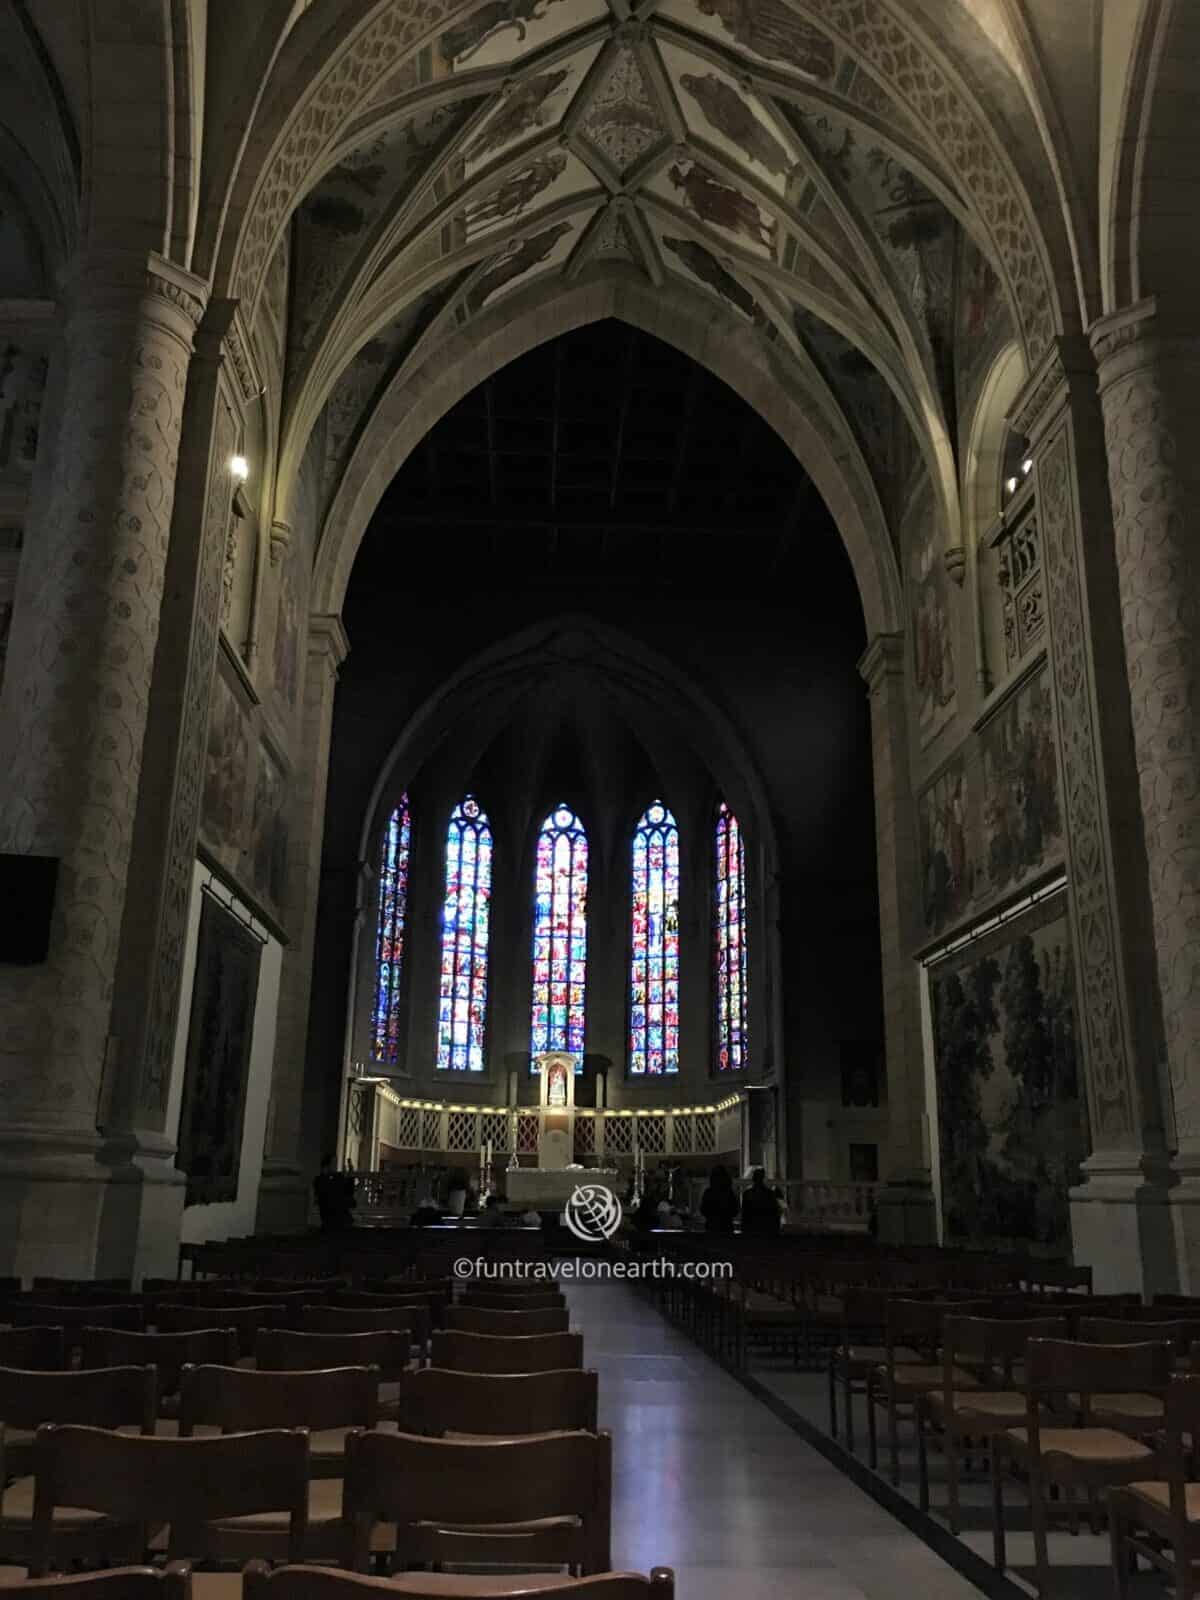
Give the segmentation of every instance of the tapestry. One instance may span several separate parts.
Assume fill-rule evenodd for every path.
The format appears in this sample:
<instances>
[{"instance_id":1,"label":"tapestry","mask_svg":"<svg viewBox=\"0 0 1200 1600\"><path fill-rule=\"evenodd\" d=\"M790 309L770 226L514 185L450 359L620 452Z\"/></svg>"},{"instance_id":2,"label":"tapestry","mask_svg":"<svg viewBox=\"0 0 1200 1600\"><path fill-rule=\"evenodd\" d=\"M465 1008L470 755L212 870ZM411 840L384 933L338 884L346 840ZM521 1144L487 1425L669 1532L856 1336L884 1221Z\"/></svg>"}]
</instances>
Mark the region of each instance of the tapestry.
<instances>
[{"instance_id":1,"label":"tapestry","mask_svg":"<svg viewBox=\"0 0 1200 1600\"><path fill-rule=\"evenodd\" d=\"M922 870L923 915L926 928L933 933L958 920L971 904L975 888L976 864L969 813L966 770L962 753L918 798L919 851Z\"/></svg>"},{"instance_id":2,"label":"tapestry","mask_svg":"<svg viewBox=\"0 0 1200 1600\"><path fill-rule=\"evenodd\" d=\"M983 833L988 889L998 892L1015 885L1062 854L1063 829L1058 792L1057 762L1053 732L1051 690L1044 670L1019 690L981 730Z\"/></svg>"},{"instance_id":3,"label":"tapestry","mask_svg":"<svg viewBox=\"0 0 1200 1600\"><path fill-rule=\"evenodd\" d=\"M240 870L246 782L249 752L249 735L246 721L236 696L219 670L214 681L206 754L200 832L204 843L214 858L228 871L236 873Z\"/></svg>"},{"instance_id":4,"label":"tapestry","mask_svg":"<svg viewBox=\"0 0 1200 1600\"><path fill-rule=\"evenodd\" d=\"M936 1074L941 1188L945 1244L993 1249L1031 1248L1048 1255L1070 1254L1069 1189L1080 1181L1080 1167L1089 1147L1077 1038L1070 939L1064 895L1056 895L1042 906L933 968L930 977Z\"/></svg>"},{"instance_id":5,"label":"tapestry","mask_svg":"<svg viewBox=\"0 0 1200 1600\"><path fill-rule=\"evenodd\" d=\"M254 892L277 915L282 913L285 894L288 844L287 789L282 771L266 748L260 743L257 754L257 770L251 815L251 884Z\"/></svg>"},{"instance_id":6,"label":"tapestry","mask_svg":"<svg viewBox=\"0 0 1200 1600\"><path fill-rule=\"evenodd\" d=\"M261 949L259 941L233 916L206 894L202 904L175 1166L187 1174L186 1206L236 1200Z\"/></svg>"}]
</instances>

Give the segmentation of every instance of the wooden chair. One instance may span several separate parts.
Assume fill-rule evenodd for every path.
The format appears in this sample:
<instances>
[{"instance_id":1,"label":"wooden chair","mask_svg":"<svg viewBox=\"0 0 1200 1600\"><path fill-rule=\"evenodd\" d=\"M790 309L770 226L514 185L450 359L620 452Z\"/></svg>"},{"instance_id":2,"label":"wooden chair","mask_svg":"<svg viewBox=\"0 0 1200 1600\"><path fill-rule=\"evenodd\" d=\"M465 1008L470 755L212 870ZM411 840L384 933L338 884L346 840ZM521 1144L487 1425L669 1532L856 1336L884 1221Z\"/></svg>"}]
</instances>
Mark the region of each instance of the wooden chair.
<instances>
[{"instance_id":1,"label":"wooden chair","mask_svg":"<svg viewBox=\"0 0 1200 1600\"><path fill-rule=\"evenodd\" d=\"M583 1577L610 1569L612 1464L610 1435L580 1432L554 1433L518 1439L457 1441L378 1432L353 1432L347 1440L344 1496L347 1542L343 1564L358 1572L366 1568L374 1525L385 1521L395 1526L395 1565L400 1568L419 1563L504 1564L526 1570L529 1565L564 1565Z\"/></svg>"},{"instance_id":2,"label":"wooden chair","mask_svg":"<svg viewBox=\"0 0 1200 1600\"><path fill-rule=\"evenodd\" d=\"M263 1327L275 1327L281 1319L277 1308L267 1305L216 1308L178 1305L159 1305L157 1312L156 1330L166 1333L208 1331L218 1328L229 1328L236 1332L239 1354L242 1359L253 1357L259 1332Z\"/></svg>"},{"instance_id":3,"label":"wooden chair","mask_svg":"<svg viewBox=\"0 0 1200 1600\"><path fill-rule=\"evenodd\" d=\"M66 1365L66 1344L62 1327L43 1325L31 1325L0 1330L0 1367L42 1371L61 1371Z\"/></svg>"},{"instance_id":4,"label":"wooden chair","mask_svg":"<svg viewBox=\"0 0 1200 1600\"><path fill-rule=\"evenodd\" d=\"M486 1290L478 1289L467 1289L457 1302L460 1307L505 1311L527 1311L565 1308L566 1302L561 1289L549 1289L517 1293L491 1288Z\"/></svg>"},{"instance_id":5,"label":"wooden chair","mask_svg":"<svg viewBox=\"0 0 1200 1600\"><path fill-rule=\"evenodd\" d=\"M298 1326L302 1310L307 1305L324 1303L327 1297L323 1291L311 1296L304 1291L272 1292L225 1290L209 1291L202 1289L196 1302L200 1308L227 1309L241 1309L263 1306L271 1307L274 1311L273 1326Z\"/></svg>"},{"instance_id":6,"label":"wooden chair","mask_svg":"<svg viewBox=\"0 0 1200 1600\"><path fill-rule=\"evenodd\" d=\"M232 1329L209 1329L180 1332L133 1333L123 1330L86 1327L83 1331L81 1362L83 1368L153 1365L156 1370L159 1415L168 1416L177 1414L181 1373L185 1365L234 1365L238 1357L237 1333Z\"/></svg>"},{"instance_id":7,"label":"wooden chair","mask_svg":"<svg viewBox=\"0 0 1200 1600\"><path fill-rule=\"evenodd\" d=\"M54 1326L62 1328L68 1352L72 1354L78 1350L82 1341L82 1330L86 1327L103 1327L141 1332L145 1324L141 1305L107 1305L82 1298L69 1304L51 1304L43 1302L21 1302L13 1304L8 1311L13 1327Z\"/></svg>"},{"instance_id":8,"label":"wooden chair","mask_svg":"<svg viewBox=\"0 0 1200 1600\"><path fill-rule=\"evenodd\" d=\"M546 1595L558 1600L674 1600L674 1572L668 1568L653 1568L648 1577L637 1573L606 1573L591 1577L553 1579L516 1577L506 1580L437 1573L405 1573L382 1579L318 1566L286 1566L269 1569L264 1562L247 1564L243 1576L243 1600L389 1600L389 1596L402 1595L408 1600L484 1600L487 1596L506 1600L531 1600ZM151 1600L138 1594L131 1600ZM95 1600L118 1600L107 1596Z\"/></svg>"},{"instance_id":9,"label":"wooden chair","mask_svg":"<svg viewBox=\"0 0 1200 1600\"><path fill-rule=\"evenodd\" d=\"M416 1346L423 1357L428 1347L431 1330L430 1308L424 1304L393 1308L376 1308L333 1306L308 1306L301 1311L300 1331L315 1333L356 1333L398 1331L406 1332L412 1345Z\"/></svg>"},{"instance_id":10,"label":"wooden chair","mask_svg":"<svg viewBox=\"0 0 1200 1600\"><path fill-rule=\"evenodd\" d=\"M1025 1392L1014 1385L1014 1374L1022 1374L1025 1349L1029 1338L1065 1338L1067 1328L1065 1317L1022 1319L948 1315L943 1324L943 1385L917 1397L919 1503L923 1512L929 1509L927 1442L931 1432L940 1439L947 1465L948 1521L951 1532L960 1533L960 1467L964 1444L978 1443L990 1446L991 1439L1024 1419L1027 1410ZM955 1373L967 1370L977 1382L965 1391L955 1386Z\"/></svg>"},{"instance_id":11,"label":"wooden chair","mask_svg":"<svg viewBox=\"0 0 1200 1600\"><path fill-rule=\"evenodd\" d=\"M79 1508L101 1516L109 1527L134 1527L144 1548L153 1531L168 1525L167 1558L228 1559L232 1542L222 1538L228 1520L275 1512L286 1520L288 1560L302 1559L308 1506L307 1436L302 1428L207 1438L139 1438L86 1427L51 1425L39 1431L36 1447L36 1487L29 1575L42 1577L55 1557L54 1512L57 1507Z\"/></svg>"},{"instance_id":12,"label":"wooden chair","mask_svg":"<svg viewBox=\"0 0 1200 1600\"><path fill-rule=\"evenodd\" d=\"M847 1286L840 1297L840 1328L830 1347L828 1370L828 1393L831 1437L839 1438L837 1395L840 1386L846 1448L852 1452L855 1448L853 1400L856 1395L865 1395L867 1380L872 1371L887 1361L887 1349L884 1340L887 1300L892 1291L887 1288ZM915 1350L900 1348L896 1353L896 1360L916 1362L919 1356Z\"/></svg>"},{"instance_id":13,"label":"wooden chair","mask_svg":"<svg viewBox=\"0 0 1200 1600\"><path fill-rule=\"evenodd\" d=\"M66 1295L78 1294L93 1295L102 1295L110 1291L120 1294L132 1292L132 1280L128 1277L115 1277L96 1279L85 1279L39 1275L34 1275L31 1286L33 1290L57 1290Z\"/></svg>"},{"instance_id":14,"label":"wooden chair","mask_svg":"<svg viewBox=\"0 0 1200 1600\"><path fill-rule=\"evenodd\" d=\"M434 1332L431 1343L431 1366L449 1370L501 1374L518 1374L583 1367L583 1336L577 1332L530 1334L513 1337L448 1330Z\"/></svg>"},{"instance_id":15,"label":"wooden chair","mask_svg":"<svg viewBox=\"0 0 1200 1600\"><path fill-rule=\"evenodd\" d=\"M179 1415L179 1436L190 1437L197 1427L219 1428L222 1433L302 1426L310 1431L310 1471L315 1480L340 1477L347 1433L355 1428L374 1428L378 1421L378 1368L345 1367L316 1370L254 1371L238 1367L202 1366L183 1369ZM330 1502L327 1494L321 1504L327 1508Z\"/></svg>"},{"instance_id":16,"label":"wooden chair","mask_svg":"<svg viewBox=\"0 0 1200 1600\"><path fill-rule=\"evenodd\" d=\"M20 1564L27 1564L33 1520L37 1429L47 1423L79 1424L114 1430L133 1427L148 1435L154 1432L157 1403L156 1371L152 1366L64 1372L0 1369L0 1515L0 1552ZM59 1518L62 1537L85 1531L80 1524L91 1520L72 1516Z\"/></svg>"},{"instance_id":17,"label":"wooden chair","mask_svg":"<svg viewBox=\"0 0 1200 1600\"><path fill-rule=\"evenodd\" d=\"M1003 1483L1006 1466L1016 1466L1028 1479L1038 1593L1045 1594L1049 1581L1047 1534L1050 1490L1058 1489L1068 1496L1082 1490L1092 1503L1101 1491L1157 1475L1160 1465L1155 1450L1126 1432L1098 1423L1092 1414L1092 1396L1133 1392L1164 1396L1171 1375L1172 1347L1165 1343L1102 1345L1054 1339L1032 1339L1027 1343L1024 1386L1026 1409L1025 1426L1007 1429L993 1438L992 1476L994 1563L999 1572L1006 1566ZM1056 1413L1048 1427L1043 1425L1047 1411ZM1073 1522L1077 1513L1068 1507Z\"/></svg>"},{"instance_id":18,"label":"wooden chair","mask_svg":"<svg viewBox=\"0 0 1200 1600\"><path fill-rule=\"evenodd\" d=\"M192 1588L190 1565L185 1562L171 1562L164 1567L136 1566L122 1567L100 1572L32 1579L3 1587L4 1596L25 1600L191 1600Z\"/></svg>"},{"instance_id":19,"label":"wooden chair","mask_svg":"<svg viewBox=\"0 0 1200 1600\"><path fill-rule=\"evenodd\" d=\"M288 1372L325 1370L332 1368L370 1367L378 1369L381 1381L395 1383L410 1366L410 1345L407 1331L345 1332L329 1333L273 1329L262 1329L255 1351L258 1371Z\"/></svg>"},{"instance_id":20,"label":"wooden chair","mask_svg":"<svg viewBox=\"0 0 1200 1600\"><path fill-rule=\"evenodd\" d=\"M1200 1376L1174 1377L1167 1389L1165 1399L1165 1444L1161 1456L1162 1479L1136 1480L1109 1492L1109 1508L1113 1571L1117 1600L1128 1600L1131 1569L1139 1555L1169 1576L1174 1586L1176 1600L1191 1600L1200 1590L1200 1483L1188 1481L1195 1443L1200 1436Z\"/></svg>"},{"instance_id":21,"label":"wooden chair","mask_svg":"<svg viewBox=\"0 0 1200 1600\"><path fill-rule=\"evenodd\" d=\"M400 1383L395 1415L402 1432L426 1435L455 1434L512 1436L555 1431L597 1431L598 1381L596 1372L573 1369L522 1374L498 1374L452 1371L431 1367L407 1373Z\"/></svg>"},{"instance_id":22,"label":"wooden chair","mask_svg":"<svg viewBox=\"0 0 1200 1600\"><path fill-rule=\"evenodd\" d=\"M445 1312L450 1302L449 1296L442 1297L419 1291L408 1293L395 1292L345 1291L331 1297L331 1305L345 1309L413 1311L422 1309L428 1314L431 1329L442 1326Z\"/></svg>"},{"instance_id":23,"label":"wooden chair","mask_svg":"<svg viewBox=\"0 0 1200 1600\"><path fill-rule=\"evenodd\" d=\"M451 1305L446 1312L445 1329L508 1337L566 1332L569 1327L569 1313L565 1307L524 1311L495 1310Z\"/></svg>"},{"instance_id":24,"label":"wooden chair","mask_svg":"<svg viewBox=\"0 0 1200 1600\"><path fill-rule=\"evenodd\" d=\"M871 1468L878 1468L876 1409L882 1406L886 1410L892 1484L900 1486L899 1446L899 1422L905 1418L916 1424L916 1397L942 1385L945 1379L944 1366L939 1356L944 1318L948 1314L966 1314L975 1309L975 1303L934 1299L890 1298L886 1304L884 1339L886 1359L868 1375L866 1393ZM958 1368L951 1374L956 1390L978 1386L971 1373ZM915 1350L919 1359L915 1362L904 1359L908 1351Z\"/></svg>"}]
</instances>

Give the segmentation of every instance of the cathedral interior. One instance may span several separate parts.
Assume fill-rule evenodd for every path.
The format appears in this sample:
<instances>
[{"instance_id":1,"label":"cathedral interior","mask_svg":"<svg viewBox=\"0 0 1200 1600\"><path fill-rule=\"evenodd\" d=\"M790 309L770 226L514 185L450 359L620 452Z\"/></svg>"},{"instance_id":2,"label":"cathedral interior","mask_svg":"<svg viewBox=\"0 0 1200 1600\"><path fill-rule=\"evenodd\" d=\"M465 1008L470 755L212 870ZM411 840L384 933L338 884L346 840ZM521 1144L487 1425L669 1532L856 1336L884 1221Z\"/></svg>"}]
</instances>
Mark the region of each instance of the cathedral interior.
<instances>
[{"instance_id":1,"label":"cathedral interior","mask_svg":"<svg viewBox=\"0 0 1200 1600\"><path fill-rule=\"evenodd\" d=\"M1200 1275L1200 675L1196 302L1200 9L1189 0L209 0L0 0L0 1271L19 1277L174 1274L181 1246L311 1227L313 1177L329 1152L387 1207L451 1174L529 1154L539 1051L574 1057L577 1160L649 1158L698 1183L715 1161L767 1172L797 1227L849 1218L887 1245L1022 1250L1091 1268L1096 1290L1196 1293Z\"/></svg>"}]
</instances>

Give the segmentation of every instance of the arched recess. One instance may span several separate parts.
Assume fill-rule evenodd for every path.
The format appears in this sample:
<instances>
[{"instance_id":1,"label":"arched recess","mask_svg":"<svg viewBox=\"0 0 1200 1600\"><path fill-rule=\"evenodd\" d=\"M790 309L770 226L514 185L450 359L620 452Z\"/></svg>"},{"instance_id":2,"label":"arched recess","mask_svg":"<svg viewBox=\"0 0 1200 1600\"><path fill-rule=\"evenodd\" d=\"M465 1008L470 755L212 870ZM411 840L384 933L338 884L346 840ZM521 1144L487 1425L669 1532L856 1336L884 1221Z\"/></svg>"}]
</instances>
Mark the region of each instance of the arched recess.
<instances>
[{"instance_id":1,"label":"arched recess","mask_svg":"<svg viewBox=\"0 0 1200 1600\"><path fill-rule=\"evenodd\" d=\"M750 331L730 317L715 313L708 299L682 290L668 298L632 272L611 267L577 279L547 302L537 291L507 300L463 334L440 346L416 369L402 372L379 403L363 431L330 508L318 547L312 601L314 611L339 614L355 557L373 513L392 478L433 425L463 397L510 361L565 332L608 317L620 319L676 347L726 383L776 431L814 482L841 533L858 585L868 635L902 632L904 612L900 578L885 519L870 473L849 430L785 387Z\"/></svg>"},{"instance_id":2,"label":"arched recess","mask_svg":"<svg viewBox=\"0 0 1200 1600\"><path fill-rule=\"evenodd\" d=\"M1195 221L1196 194L1200 191L1200 138L1196 137L1195 84L1200 65L1200 8L1191 0L1145 0L1131 45L1118 126L1113 133L1115 148L1105 245L1106 285L1105 311L1116 311L1154 294L1162 304L1192 312L1200 250Z\"/></svg>"},{"instance_id":3,"label":"arched recess","mask_svg":"<svg viewBox=\"0 0 1200 1600\"><path fill-rule=\"evenodd\" d=\"M1009 427L1008 414L1026 378L1026 367L1020 347L1015 341L1006 345L997 355L982 386L977 406L971 421L964 464L962 497L965 541L973 599L973 627L976 668L986 689L996 683L998 637L1002 637L1003 621L994 614L1000 605L994 553L986 543L1000 511L1002 464Z\"/></svg>"}]
</instances>

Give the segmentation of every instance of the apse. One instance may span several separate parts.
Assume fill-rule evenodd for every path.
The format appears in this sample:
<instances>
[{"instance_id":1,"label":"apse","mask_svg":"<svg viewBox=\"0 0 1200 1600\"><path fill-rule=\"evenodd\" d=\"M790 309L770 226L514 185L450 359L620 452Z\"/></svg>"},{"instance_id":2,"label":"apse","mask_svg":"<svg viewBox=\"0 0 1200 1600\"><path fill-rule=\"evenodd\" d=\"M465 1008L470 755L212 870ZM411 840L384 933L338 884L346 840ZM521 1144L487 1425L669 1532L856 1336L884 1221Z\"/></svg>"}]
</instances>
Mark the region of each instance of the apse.
<instances>
[{"instance_id":1,"label":"apse","mask_svg":"<svg viewBox=\"0 0 1200 1600\"><path fill-rule=\"evenodd\" d=\"M404 1034L383 1066L420 1093L527 1092L531 1043L584 1046L578 1104L594 1103L598 1078L609 1103L663 1104L709 1094L724 1074L786 1084L798 1140L802 1099L837 1098L845 1060L877 1059L882 1039L869 713L857 663L866 642L855 578L834 522L792 452L752 408L692 359L625 323L608 320L565 334L502 368L434 425L385 493L355 562L343 614L352 649L341 672L334 722L317 941L317 967L338 977L314 991L312 1060L366 1051L392 1026ZM440 1045L448 835L468 796L490 827L485 1045L469 1071L449 1071ZM561 1040L538 1011L536 905L539 833L561 810L587 839L586 948L571 975L581 1013ZM381 864L401 800L411 821L403 1016L397 1023L379 975ZM638 826L669 815L672 871L637 880ZM639 947L638 910L671 898L670 931ZM330 1126L337 1087L310 1083L307 1124ZM744 924L733 917L731 863L744 859ZM457 929L454 961L480 962L470 930ZM663 1015L638 1006L640 950L642 989ZM669 860L661 833L654 861Z\"/></svg>"}]
</instances>

